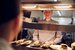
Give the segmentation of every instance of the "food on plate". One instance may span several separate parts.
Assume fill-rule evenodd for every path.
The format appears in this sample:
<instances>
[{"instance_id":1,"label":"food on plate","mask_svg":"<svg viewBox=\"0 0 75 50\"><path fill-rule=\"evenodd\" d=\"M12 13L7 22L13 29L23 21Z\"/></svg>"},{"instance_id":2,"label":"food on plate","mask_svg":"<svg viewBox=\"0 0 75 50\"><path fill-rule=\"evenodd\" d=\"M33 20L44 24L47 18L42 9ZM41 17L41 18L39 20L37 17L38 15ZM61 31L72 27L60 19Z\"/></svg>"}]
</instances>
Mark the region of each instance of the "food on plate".
<instances>
[{"instance_id":1,"label":"food on plate","mask_svg":"<svg viewBox=\"0 0 75 50\"><path fill-rule=\"evenodd\" d=\"M70 47L75 46L75 42L74 41L71 45L72 46Z\"/></svg>"},{"instance_id":2,"label":"food on plate","mask_svg":"<svg viewBox=\"0 0 75 50\"><path fill-rule=\"evenodd\" d=\"M32 41L30 40L26 40L28 41L25 41L19 44L22 45L26 46L32 43Z\"/></svg>"},{"instance_id":3,"label":"food on plate","mask_svg":"<svg viewBox=\"0 0 75 50\"><path fill-rule=\"evenodd\" d=\"M50 43L48 42L46 42L42 45L40 46L45 49L51 48L50 47Z\"/></svg>"},{"instance_id":4,"label":"food on plate","mask_svg":"<svg viewBox=\"0 0 75 50\"><path fill-rule=\"evenodd\" d=\"M40 41L34 41L31 46L34 47L40 47L41 43Z\"/></svg>"},{"instance_id":5,"label":"food on plate","mask_svg":"<svg viewBox=\"0 0 75 50\"><path fill-rule=\"evenodd\" d=\"M68 46L65 44L61 44L61 50L68 50Z\"/></svg>"},{"instance_id":6,"label":"food on plate","mask_svg":"<svg viewBox=\"0 0 75 50\"><path fill-rule=\"evenodd\" d=\"M50 45L48 44L43 44L41 47L45 49L51 48L50 47Z\"/></svg>"},{"instance_id":7,"label":"food on plate","mask_svg":"<svg viewBox=\"0 0 75 50\"><path fill-rule=\"evenodd\" d=\"M50 47L54 50L60 50L61 46L62 45L50 45Z\"/></svg>"},{"instance_id":8,"label":"food on plate","mask_svg":"<svg viewBox=\"0 0 75 50\"><path fill-rule=\"evenodd\" d=\"M25 39L22 39L14 42L17 44L21 44L20 43L24 42Z\"/></svg>"},{"instance_id":9,"label":"food on plate","mask_svg":"<svg viewBox=\"0 0 75 50\"><path fill-rule=\"evenodd\" d=\"M74 41L71 45L72 49L73 50L75 50L75 43Z\"/></svg>"}]
</instances>

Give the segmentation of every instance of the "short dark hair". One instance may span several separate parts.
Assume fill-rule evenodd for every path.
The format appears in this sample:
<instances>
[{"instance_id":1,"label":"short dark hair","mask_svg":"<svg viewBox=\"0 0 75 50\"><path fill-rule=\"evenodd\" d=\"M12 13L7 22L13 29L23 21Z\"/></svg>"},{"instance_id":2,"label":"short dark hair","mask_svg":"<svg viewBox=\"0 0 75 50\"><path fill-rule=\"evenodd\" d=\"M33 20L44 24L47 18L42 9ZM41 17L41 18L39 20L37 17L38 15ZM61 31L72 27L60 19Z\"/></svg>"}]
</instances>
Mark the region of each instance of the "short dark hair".
<instances>
[{"instance_id":1,"label":"short dark hair","mask_svg":"<svg viewBox=\"0 0 75 50\"><path fill-rule=\"evenodd\" d=\"M19 6L20 2L19 0L0 0L0 25L9 21L15 18L16 18L20 11L20 4Z\"/></svg>"}]
</instances>

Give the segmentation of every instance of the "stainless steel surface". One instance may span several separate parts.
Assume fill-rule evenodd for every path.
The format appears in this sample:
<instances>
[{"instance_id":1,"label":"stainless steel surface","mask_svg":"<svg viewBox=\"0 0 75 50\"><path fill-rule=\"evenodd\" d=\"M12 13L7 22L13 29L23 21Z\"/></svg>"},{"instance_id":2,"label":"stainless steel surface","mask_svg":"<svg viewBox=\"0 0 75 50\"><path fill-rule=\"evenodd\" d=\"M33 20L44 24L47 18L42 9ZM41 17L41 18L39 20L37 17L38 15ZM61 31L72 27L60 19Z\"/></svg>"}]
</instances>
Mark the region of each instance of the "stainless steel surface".
<instances>
[{"instance_id":1,"label":"stainless steel surface","mask_svg":"<svg viewBox=\"0 0 75 50\"><path fill-rule=\"evenodd\" d=\"M43 24L43 23L26 23L25 21L23 26L24 28L39 29L39 30L66 31L66 32L75 32L75 25L68 24L66 25L66 24L64 24L62 25L62 24L55 25L55 24ZM39 6L39 4L50 4L50 5L45 5L45 8L51 8L46 6L51 6L51 4L54 4L54 5L60 4L61 5L61 4L65 4L66 3L66 4L69 4L73 6L71 9L64 9L64 10L75 10L75 0L58 0L57 2L54 2L54 0L37 0L37 1L36 0L27 0L27 1L26 0L21 0L22 3L27 4L27 3L31 3L31 4L38 4L37 8ZM61 17L70 17L70 18L72 17L75 18L75 16L73 15L73 11L66 11L66 12L65 11L61 11L61 10L63 10L63 9L50 9L50 10L60 10L61 12L62 12L62 16ZM57 13L56 12L54 12L55 14L54 15L55 18L57 16L58 17ZM30 10L40 10L36 8L35 9L30 9ZM69 12L67 13L67 12ZM64 15L66 15L64 16ZM53 5L52 5L53 6ZM26 10L26 9L25 9ZM64 12L65 12L65 13ZM55 15L56 15L56 16ZM37 17L37 16L36 16ZM59 16L60 17L60 16ZM74 20L75 20L75 19Z\"/></svg>"},{"instance_id":2,"label":"stainless steel surface","mask_svg":"<svg viewBox=\"0 0 75 50\"><path fill-rule=\"evenodd\" d=\"M36 4L39 3L40 4L45 3L43 4L50 3L57 3L59 2L54 2L54 0L21 0L22 3L27 4L29 3L34 4L32 3Z\"/></svg>"},{"instance_id":3,"label":"stainless steel surface","mask_svg":"<svg viewBox=\"0 0 75 50\"><path fill-rule=\"evenodd\" d=\"M75 1L75 0L56 0L58 1L51 0L22 0L20 1L25 3L28 2L33 3L38 2L36 3L45 2L43 3L49 2L53 2L51 3L56 2L60 1L58 2L65 3L74 3Z\"/></svg>"},{"instance_id":4,"label":"stainless steel surface","mask_svg":"<svg viewBox=\"0 0 75 50\"><path fill-rule=\"evenodd\" d=\"M57 18L70 18L74 16L75 16L75 15L72 14L75 12L75 10L71 11L73 10L60 10L61 16L59 15L57 11L53 11L53 13L52 17ZM31 11L31 16L29 17L34 17L38 18L39 17L43 17L43 14L41 10L38 11L34 10L36 11ZM59 10L58 9L58 11L59 11Z\"/></svg>"},{"instance_id":5,"label":"stainless steel surface","mask_svg":"<svg viewBox=\"0 0 75 50\"><path fill-rule=\"evenodd\" d=\"M75 32L75 25L61 25L57 24L59 25L51 24L46 24L34 23L28 23L24 22L23 27L26 28L37 29L41 30L45 30L58 31L62 31L71 32Z\"/></svg>"},{"instance_id":6,"label":"stainless steel surface","mask_svg":"<svg viewBox=\"0 0 75 50\"><path fill-rule=\"evenodd\" d=\"M32 3L34 4L29 4L31 3L27 4L22 4L22 7L27 6L31 6L35 5L37 7L33 8L29 8L31 9L27 8L29 9L23 8L25 10L75 10L75 4L73 3L63 3L51 2L46 2L46 4L45 4L41 2L37 4ZM71 6L69 5L73 6L69 8L56 8L53 6L62 6L60 5L65 6ZM40 3L41 3L41 4L40 5ZM48 5L48 3L49 3L49 4Z\"/></svg>"}]
</instances>

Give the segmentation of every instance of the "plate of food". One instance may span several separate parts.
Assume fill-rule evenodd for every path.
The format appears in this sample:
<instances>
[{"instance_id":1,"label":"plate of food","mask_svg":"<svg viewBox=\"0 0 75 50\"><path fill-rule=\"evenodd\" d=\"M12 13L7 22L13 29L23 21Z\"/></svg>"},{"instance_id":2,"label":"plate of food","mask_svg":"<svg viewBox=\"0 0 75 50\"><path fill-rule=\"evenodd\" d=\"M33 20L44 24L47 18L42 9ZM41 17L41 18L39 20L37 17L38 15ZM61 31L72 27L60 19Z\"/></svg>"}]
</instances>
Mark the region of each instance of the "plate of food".
<instances>
[{"instance_id":1,"label":"plate of food","mask_svg":"<svg viewBox=\"0 0 75 50\"><path fill-rule=\"evenodd\" d=\"M45 49L49 49L50 47L50 43L48 42L46 42L42 44L41 47L41 48Z\"/></svg>"},{"instance_id":2,"label":"plate of food","mask_svg":"<svg viewBox=\"0 0 75 50\"><path fill-rule=\"evenodd\" d=\"M72 50L70 47L65 44L60 44L62 45L50 45L50 47L56 50Z\"/></svg>"},{"instance_id":3,"label":"plate of food","mask_svg":"<svg viewBox=\"0 0 75 50\"><path fill-rule=\"evenodd\" d=\"M27 40L19 44L22 46L26 46L31 44L32 42L32 40Z\"/></svg>"},{"instance_id":4,"label":"plate of food","mask_svg":"<svg viewBox=\"0 0 75 50\"><path fill-rule=\"evenodd\" d=\"M35 41L29 46L34 47L41 47L39 46L43 43L39 41Z\"/></svg>"},{"instance_id":5,"label":"plate of food","mask_svg":"<svg viewBox=\"0 0 75 50\"><path fill-rule=\"evenodd\" d=\"M24 39L20 39L22 40L13 41L15 42L10 42L11 44L18 45L21 43L22 43L26 40Z\"/></svg>"}]
</instances>

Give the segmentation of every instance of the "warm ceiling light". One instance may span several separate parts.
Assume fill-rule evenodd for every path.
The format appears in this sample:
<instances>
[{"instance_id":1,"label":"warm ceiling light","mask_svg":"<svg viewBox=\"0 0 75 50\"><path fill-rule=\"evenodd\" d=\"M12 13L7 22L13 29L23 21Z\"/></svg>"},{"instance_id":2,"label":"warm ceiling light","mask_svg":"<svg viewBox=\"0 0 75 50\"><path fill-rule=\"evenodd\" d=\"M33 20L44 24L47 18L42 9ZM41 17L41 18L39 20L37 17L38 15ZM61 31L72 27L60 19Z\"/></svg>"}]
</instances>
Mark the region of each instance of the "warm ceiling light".
<instances>
[{"instance_id":1,"label":"warm ceiling light","mask_svg":"<svg viewBox=\"0 0 75 50\"><path fill-rule=\"evenodd\" d=\"M64 6L61 5L59 6L53 6L56 8L71 8L73 6L69 5L71 6L62 5Z\"/></svg>"},{"instance_id":2,"label":"warm ceiling light","mask_svg":"<svg viewBox=\"0 0 75 50\"><path fill-rule=\"evenodd\" d=\"M53 0L56 2L58 0Z\"/></svg>"},{"instance_id":3,"label":"warm ceiling light","mask_svg":"<svg viewBox=\"0 0 75 50\"><path fill-rule=\"evenodd\" d=\"M40 10L52 10L49 8L37 8Z\"/></svg>"},{"instance_id":4,"label":"warm ceiling light","mask_svg":"<svg viewBox=\"0 0 75 50\"><path fill-rule=\"evenodd\" d=\"M28 9L29 8L36 8L36 5L31 5L33 6L23 6L22 8Z\"/></svg>"}]
</instances>

